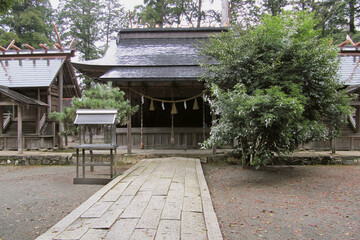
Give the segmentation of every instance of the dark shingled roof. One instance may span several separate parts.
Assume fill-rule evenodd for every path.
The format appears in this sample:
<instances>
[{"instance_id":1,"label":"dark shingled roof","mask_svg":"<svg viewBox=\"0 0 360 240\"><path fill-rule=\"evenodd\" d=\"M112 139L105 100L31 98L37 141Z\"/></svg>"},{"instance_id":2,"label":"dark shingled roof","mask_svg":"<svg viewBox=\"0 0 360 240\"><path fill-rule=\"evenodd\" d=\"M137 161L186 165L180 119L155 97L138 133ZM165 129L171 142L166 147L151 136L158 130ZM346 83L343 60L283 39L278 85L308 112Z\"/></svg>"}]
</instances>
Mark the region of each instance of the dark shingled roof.
<instances>
[{"instance_id":1,"label":"dark shingled roof","mask_svg":"<svg viewBox=\"0 0 360 240\"><path fill-rule=\"evenodd\" d=\"M0 86L0 93L5 95L18 102L22 104L34 106L42 106L46 107L48 106L47 104L42 102L42 101L37 100L24 95L8 88L4 86Z\"/></svg>"},{"instance_id":2,"label":"dark shingled roof","mask_svg":"<svg viewBox=\"0 0 360 240\"><path fill-rule=\"evenodd\" d=\"M132 29L120 30L117 42L113 41L103 58L82 62L73 62L74 67L80 71L92 75L91 73L98 71L99 80L121 80L128 81L149 80L153 81L176 80L196 80L203 72L199 65L199 61L203 57L199 56L198 47L203 41L207 39L209 34L227 30L224 28L192 28L190 29Z\"/></svg>"},{"instance_id":3,"label":"dark shingled roof","mask_svg":"<svg viewBox=\"0 0 360 240\"><path fill-rule=\"evenodd\" d=\"M204 73L203 69L197 66L171 66L167 67L122 67L112 68L99 78L102 80L109 80L113 79L124 80L128 81L131 80L137 81L150 80L171 80L175 79L180 80L192 80L200 76Z\"/></svg>"},{"instance_id":4,"label":"dark shingled roof","mask_svg":"<svg viewBox=\"0 0 360 240\"><path fill-rule=\"evenodd\" d=\"M196 46L199 42L199 39L123 39L116 46L114 41L103 58L88 61L81 63L74 62L73 65L77 66L81 64L105 66L159 66L182 65L197 65L199 58Z\"/></svg>"}]
</instances>

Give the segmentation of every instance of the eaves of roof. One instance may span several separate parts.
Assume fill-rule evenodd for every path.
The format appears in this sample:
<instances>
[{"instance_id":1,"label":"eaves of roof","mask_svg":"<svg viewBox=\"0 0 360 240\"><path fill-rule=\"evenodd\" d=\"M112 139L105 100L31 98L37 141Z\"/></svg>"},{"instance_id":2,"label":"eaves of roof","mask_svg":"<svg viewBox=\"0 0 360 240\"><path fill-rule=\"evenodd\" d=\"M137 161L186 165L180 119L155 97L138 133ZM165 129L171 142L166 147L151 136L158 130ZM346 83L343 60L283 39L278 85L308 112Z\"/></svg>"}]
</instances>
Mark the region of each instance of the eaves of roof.
<instances>
[{"instance_id":1,"label":"eaves of roof","mask_svg":"<svg viewBox=\"0 0 360 240\"><path fill-rule=\"evenodd\" d=\"M32 106L39 106L46 107L49 106L45 103L36 99L34 99L20 93L10 89L4 86L0 86L0 93L5 95L9 97L17 102L21 104Z\"/></svg>"}]
</instances>

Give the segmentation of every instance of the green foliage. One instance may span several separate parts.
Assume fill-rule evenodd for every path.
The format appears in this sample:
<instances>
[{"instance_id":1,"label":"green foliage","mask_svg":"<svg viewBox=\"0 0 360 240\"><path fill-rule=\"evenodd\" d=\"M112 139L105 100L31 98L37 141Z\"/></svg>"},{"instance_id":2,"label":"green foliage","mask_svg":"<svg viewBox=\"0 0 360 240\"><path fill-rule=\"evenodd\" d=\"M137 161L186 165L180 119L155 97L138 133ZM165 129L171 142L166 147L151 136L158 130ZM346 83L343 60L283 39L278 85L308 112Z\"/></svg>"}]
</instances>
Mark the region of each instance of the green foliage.
<instances>
[{"instance_id":1,"label":"green foliage","mask_svg":"<svg viewBox=\"0 0 360 240\"><path fill-rule=\"evenodd\" d=\"M282 154L293 150L301 143L335 137L339 134L340 126L345 116L351 112L349 105L350 98L343 92L339 90L343 86L338 82L337 73L338 67L337 50L328 38L319 39L319 32L314 29L316 22L312 16L304 12L295 14L287 13L276 16L264 16L260 24L255 28L244 31L232 31L213 37L201 52L209 59L203 65L207 72L204 78L205 83L212 91L211 107L220 115L217 126L213 127L207 145L218 144L223 144L234 138L238 140L238 149L246 163L250 162L255 165L265 164L275 154Z\"/></svg>"},{"instance_id":2,"label":"green foliage","mask_svg":"<svg viewBox=\"0 0 360 240\"><path fill-rule=\"evenodd\" d=\"M213 10L203 10L203 4L206 0L144 0L144 5L136 6L133 12L134 22L140 24L146 24L153 28L157 25L162 27L168 24L171 25L176 25L181 24L185 22L189 25L199 27L203 23L209 24L215 22L220 22L219 13Z\"/></svg>"},{"instance_id":3,"label":"green foliage","mask_svg":"<svg viewBox=\"0 0 360 240\"><path fill-rule=\"evenodd\" d=\"M22 1L18 1L13 4L12 9L2 16L0 16L0 26L4 29L0 29L0 45L7 46L13 38L15 39L16 45L20 46L26 43L36 47L41 43L51 45L52 34L51 22L53 10L52 9L49 0L26 0Z\"/></svg>"},{"instance_id":4,"label":"green foliage","mask_svg":"<svg viewBox=\"0 0 360 240\"><path fill-rule=\"evenodd\" d=\"M138 107L131 107L129 101L124 99L124 95L125 93L118 88L114 87L113 88L111 82L107 85L103 84L95 84L89 89L84 91L82 98L73 98L72 104L72 108L64 108L63 112L54 112L49 116L64 124L64 130L65 134L73 134L75 129L73 122L74 122L75 118L75 113L77 109L118 109L117 117L120 124L125 124L126 122L127 112L132 114L137 111Z\"/></svg>"},{"instance_id":5,"label":"green foliage","mask_svg":"<svg viewBox=\"0 0 360 240\"><path fill-rule=\"evenodd\" d=\"M0 15L5 13L12 8L13 4L17 2L19 2L19 0L0 0Z\"/></svg>"},{"instance_id":6,"label":"green foliage","mask_svg":"<svg viewBox=\"0 0 360 240\"><path fill-rule=\"evenodd\" d=\"M99 47L94 43L104 40L106 40L106 48L107 46L109 38L122 27L127 26L127 20L126 15L123 9L116 1L112 0L94 1L96 0L62 0L59 5L57 17L61 34L60 34L66 44L74 38L76 39L74 46L82 55L81 57L85 60L89 60L99 58L103 52L104 45Z\"/></svg>"}]
</instances>

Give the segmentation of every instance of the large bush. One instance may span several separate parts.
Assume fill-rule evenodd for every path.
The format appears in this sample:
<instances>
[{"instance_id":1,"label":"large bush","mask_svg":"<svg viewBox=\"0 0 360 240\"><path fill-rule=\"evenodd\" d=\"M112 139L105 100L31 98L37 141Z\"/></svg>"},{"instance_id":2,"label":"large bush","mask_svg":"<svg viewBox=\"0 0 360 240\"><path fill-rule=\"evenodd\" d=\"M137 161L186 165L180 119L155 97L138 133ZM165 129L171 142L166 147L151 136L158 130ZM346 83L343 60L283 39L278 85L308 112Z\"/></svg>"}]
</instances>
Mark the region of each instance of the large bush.
<instances>
[{"instance_id":1,"label":"large bush","mask_svg":"<svg viewBox=\"0 0 360 240\"><path fill-rule=\"evenodd\" d=\"M265 164L276 154L281 154L293 151L299 144L311 141L332 138L339 135L344 116L352 112L349 103L350 99L344 92L340 90L343 86L339 83L337 75L338 67L337 49L329 38L320 38L319 32L314 29L316 23L312 15L302 12L296 14L288 12L277 16L265 16L257 27L245 31L239 30L233 30L213 37L210 41L201 51L208 59L203 63L206 73L203 79L211 92L209 99L211 106L218 116L217 125L212 128L210 137L205 145L224 144L234 139L238 142L237 149L242 155L243 163L257 165Z\"/></svg>"}]
</instances>

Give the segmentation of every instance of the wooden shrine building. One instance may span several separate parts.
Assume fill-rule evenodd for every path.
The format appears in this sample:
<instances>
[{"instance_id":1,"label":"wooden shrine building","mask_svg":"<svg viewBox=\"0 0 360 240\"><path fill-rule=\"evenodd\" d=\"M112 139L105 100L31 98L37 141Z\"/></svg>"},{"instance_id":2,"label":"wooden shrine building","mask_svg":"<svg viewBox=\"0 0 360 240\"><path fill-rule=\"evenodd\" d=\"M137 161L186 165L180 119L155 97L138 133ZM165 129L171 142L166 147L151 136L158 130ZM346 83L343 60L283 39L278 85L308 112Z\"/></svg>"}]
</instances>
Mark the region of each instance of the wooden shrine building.
<instances>
[{"instance_id":1,"label":"wooden shrine building","mask_svg":"<svg viewBox=\"0 0 360 240\"><path fill-rule=\"evenodd\" d=\"M339 150L360 150L360 42L355 44L348 36L347 40L340 44L339 45L339 62L340 66L338 74L340 80L343 84L348 94L356 94L357 98L351 102L351 106L355 109L352 115L347 117L347 123L343 125L341 131L341 135L334 140L334 149ZM328 141L320 141L316 142L310 143L303 147L307 149L324 150L329 150L331 147L331 143Z\"/></svg>"},{"instance_id":2,"label":"wooden shrine building","mask_svg":"<svg viewBox=\"0 0 360 240\"><path fill-rule=\"evenodd\" d=\"M74 55L75 49L49 49L45 46L41 49L35 49L28 45L26 49L21 49L13 45L13 41L7 49L0 47L0 149L16 149L20 152L24 149L29 149L52 148L63 144L58 133L62 130L62 126L54 121L49 119L49 114L54 111L62 111L64 102L69 101L73 97L81 97L81 92L77 83L75 74L70 62L70 58Z\"/></svg>"},{"instance_id":3,"label":"wooden shrine building","mask_svg":"<svg viewBox=\"0 0 360 240\"><path fill-rule=\"evenodd\" d=\"M157 28L155 29L128 29L120 30L117 40L112 43L103 58L83 62L73 63L74 68L100 82L112 82L127 94L127 98L131 100L132 105L139 105L139 111L128 120L128 128L117 127L117 145L126 145L131 141L130 147L161 148L200 148L199 144L209 133L211 122L210 108L204 104L203 97L204 88L198 77L204 72L199 65L200 58L197 45L206 40L210 34L218 33L227 29L223 28Z\"/></svg>"}]
</instances>

